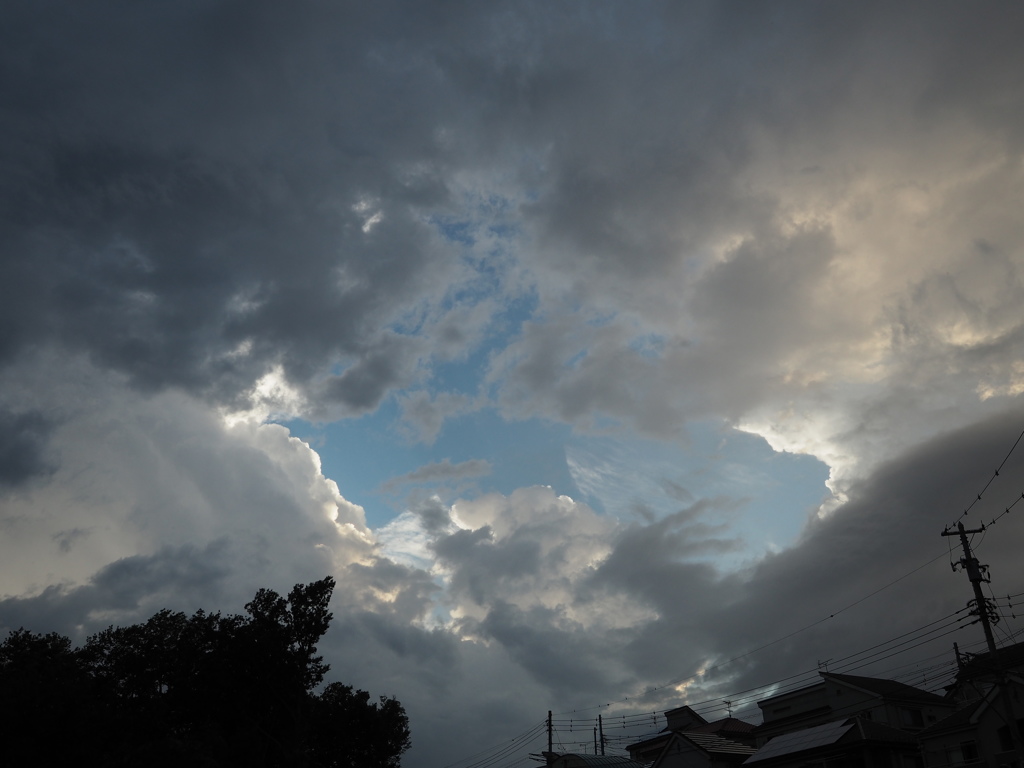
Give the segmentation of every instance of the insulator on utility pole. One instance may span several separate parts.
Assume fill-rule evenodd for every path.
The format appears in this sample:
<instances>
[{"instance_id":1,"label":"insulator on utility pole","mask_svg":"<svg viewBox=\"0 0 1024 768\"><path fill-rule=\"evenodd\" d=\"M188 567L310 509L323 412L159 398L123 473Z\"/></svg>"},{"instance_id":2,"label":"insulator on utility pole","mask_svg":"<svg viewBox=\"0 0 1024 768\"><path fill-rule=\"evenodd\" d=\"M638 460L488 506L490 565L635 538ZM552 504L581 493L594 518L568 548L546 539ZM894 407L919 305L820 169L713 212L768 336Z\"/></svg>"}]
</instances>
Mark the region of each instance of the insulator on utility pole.
<instances>
[{"instance_id":1,"label":"insulator on utility pole","mask_svg":"<svg viewBox=\"0 0 1024 768\"><path fill-rule=\"evenodd\" d=\"M971 610L971 615L977 615L982 625L990 653L995 654L995 643L991 628L991 611L989 601L983 596L981 584L991 580L986 576L987 566L982 566L973 555L967 533L979 533L984 531L984 527L978 529L966 530L962 522L958 522L956 533L945 529L941 536L948 536L959 535L964 554L960 561L960 565L966 570L975 595L975 608Z\"/></svg>"}]
</instances>

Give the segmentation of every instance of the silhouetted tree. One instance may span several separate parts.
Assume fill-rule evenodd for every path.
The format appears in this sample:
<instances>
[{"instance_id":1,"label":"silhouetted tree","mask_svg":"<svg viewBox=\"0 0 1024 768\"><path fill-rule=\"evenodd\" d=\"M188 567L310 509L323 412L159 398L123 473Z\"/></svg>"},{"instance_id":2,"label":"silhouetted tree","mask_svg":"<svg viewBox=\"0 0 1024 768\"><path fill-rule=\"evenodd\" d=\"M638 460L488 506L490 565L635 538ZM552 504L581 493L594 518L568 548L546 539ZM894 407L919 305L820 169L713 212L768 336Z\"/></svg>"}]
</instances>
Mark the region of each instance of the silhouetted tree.
<instances>
[{"instance_id":1,"label":"silhouetted tree","mask_svg":"<svg viewBox=\"0 0 1024 768\"><path fill-rule=\"evenodd\" d=\"M69 639L56 633L34 634L22 628L11 632L0 646L0 721L3 733L2 752L12 765L54 765L68 762L83 748L96 747L95 725L97 712L93 705L92 681L80 666Z\"/></svg>"},{"instance_id":2,"label":"silhouetted tree","mask_svg":"<svg viewBox=\"0 0 1024 768\"><path fill-rule=\"evenodd\" d=\"M22 629L11 633L0 647L0 678L4 723L18 723L22 729L15 740L27 763L42 765L82 761L92 765L203 766L396 766L409 744L408 720L398 700L384 698L371 705L368 694L334 682L315 695L329 668L316 649L332 618L328 606L335 582L329 578L293 588L287 598L262 588L246 607L246 616L160 611L144 623L125 627L110 627L88 638L83 648L75 650L62 635L35 635Z\"/></svg>"},{"instance_id":3,"label":"silhouetted tree","mask_svg":"<svg viewBox=\"0 0 1024 768\"><path fill-rule=\"evenodd\" d=\"M407 718L401 704L394 698L381 697L378 703L370 703L370 694L339 683L330 683L315 700L311 720L313 726L310 742L310 754L314 765L326 768L394 768L399 765L400 756L410 745L410 735Z\"/></svg>"}]
</instances>

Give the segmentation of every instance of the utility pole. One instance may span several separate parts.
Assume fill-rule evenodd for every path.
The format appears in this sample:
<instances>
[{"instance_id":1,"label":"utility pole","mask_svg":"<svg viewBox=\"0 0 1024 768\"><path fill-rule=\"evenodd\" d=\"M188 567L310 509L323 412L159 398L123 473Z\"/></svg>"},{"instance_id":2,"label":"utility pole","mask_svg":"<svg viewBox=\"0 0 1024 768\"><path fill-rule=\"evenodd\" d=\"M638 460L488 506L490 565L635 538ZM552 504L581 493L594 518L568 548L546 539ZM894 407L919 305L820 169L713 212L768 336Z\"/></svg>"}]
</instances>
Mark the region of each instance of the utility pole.
<instances>
[{"instance_id":1,"label":"utility pole","mask_svg":"<svg viewBox=\"0 0 1024 768\"><path fill-rule=\"evenodd\" d=\"M598 719L599 742L600 746L600 755L605 756L605 738L603 732L603 726L602 715L598 714Z\"/></svg>"},{"instance_id":2,"label":"utility pole","mask_svg":"<svg viewBox=\"0 0 1024 768\"><path fill-rule=\"evenodd\" d=\"M549 710L547 717L547 729L548 753L552 753L553 749L553 739L552 716L552 711Z\"/></svg>"},{"instance_id":3,"label":"utility pole","mask_svg":"<svg viewBox=\"0 0 1024 768\"><path fill-rule=\"evenodd\" d=\"M967 573L975 595L975 605L969 614L978 616L983 628L989 650L993 655L993 662L996 648L991 628L990 617L994 610L982 593L981 583L991 581L985 575L988 567L980 565L977 559L973 556L967 536L968 533L982 533L985 528L965 530L962 522L957 522L957 532L944 530L941 536L948 536L959 535L964 552L964 556L960 561L960 565Z\"/></svg>"},{"instance_id":4,"label":"utility pole","mask_svg":"<svg viewBox=\"0 0 1024 768\"><path fill-rule=\"evenodd\" d=\"M982 594L981 583L991 581L987 576L987 566L983 565L973 556L967 534L984 532L985 528L966 530L962 522L957 522L957 532L944 529L941 536L959 535L964 554L960 561L960 565L967 573L973 588L975 600L968 603L969 607L973 606L969 614L977 616L982 626L989 651L989 657L996 668L999 680L1000 696L1004 711L1003 718L1006 723L1017 754L1017 768L1024 768L1024 747L1014 713L1006 674L997 663L995 642L991 627L991 620L998 621L999 616L994 607ZM956 570L955 563L952 569ZM959 653L957 648L958 662Z\"/></svg>"}]
</instances>

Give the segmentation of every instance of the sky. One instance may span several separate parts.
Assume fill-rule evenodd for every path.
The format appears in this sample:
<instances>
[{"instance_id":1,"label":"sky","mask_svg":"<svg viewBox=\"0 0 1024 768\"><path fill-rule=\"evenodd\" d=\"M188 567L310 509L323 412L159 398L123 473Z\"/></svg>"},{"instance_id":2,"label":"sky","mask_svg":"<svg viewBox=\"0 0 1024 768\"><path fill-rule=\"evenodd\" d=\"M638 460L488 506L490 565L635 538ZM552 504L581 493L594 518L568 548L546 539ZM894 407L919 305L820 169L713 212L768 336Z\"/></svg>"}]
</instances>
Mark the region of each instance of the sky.
<instances>
[{"instance_id":1,"label":"sky","mask_svg":"<svg viewBox=\"0 0 1024 768\"><path fill-rule=\"evenodd\" d=\"M1024 504L1024 325L1024 8L1006 3L452 2L10 0L0 28L0 627L64 632L77 642L108 625L140 622L160 609L239 611L255 591L335 576L334 621L321 646L336 679L404 703L413 729L406 767L520 765L546 745L538 724L555 711L563 747L590 738L592 721L698 703L707 716L759 719L755 699L815 677L819 665L940 688L953 669L952 644L979 651L982 631L962 612L972 593L948 527L962 520L988 573L1002 613L997 640L1013 639ZM614 747L662 725L656 718L619 731Z\"/></svg>"}]
</instances>

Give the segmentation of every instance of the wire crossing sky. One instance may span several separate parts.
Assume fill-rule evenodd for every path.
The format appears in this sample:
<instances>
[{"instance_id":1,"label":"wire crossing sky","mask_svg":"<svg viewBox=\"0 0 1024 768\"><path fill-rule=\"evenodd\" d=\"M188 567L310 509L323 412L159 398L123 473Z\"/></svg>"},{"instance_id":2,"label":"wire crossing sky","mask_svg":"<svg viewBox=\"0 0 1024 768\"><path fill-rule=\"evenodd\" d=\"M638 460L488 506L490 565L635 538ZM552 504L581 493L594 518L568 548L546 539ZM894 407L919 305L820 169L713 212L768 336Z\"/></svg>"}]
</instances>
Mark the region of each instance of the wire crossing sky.
<instances>
[{"instance_id":1,"label":"wire crossing sky","mask_svg":"<svg viewBox=\"0 0 1024 768\"><path fill-rule=\"evenodd\" d=\"M808 660L845 659L877 646L858 674L886 671L887 638L906 635L899 674L939 675L954 638L967 648L973 626L918 642L914 632L964 608L970 585L947 567L941 528L964 514L998 532L975 539L1001 610L1000 639L1014 638L1024 464L1024 309L1021 305L1024 221L1024 10L1002 3L469 2L219 1L156 4L13 0L4 5L0 42L0 627L63 632L78 642L112 624L135 624L161 609L239 612L254 592L334 577L333 624L320 647L337 680L403 702L413 731L408 768L442 766L531 732L542 715L618 702L623 715L728 699L806 673Z\"/></svg>"}]
</instances>

